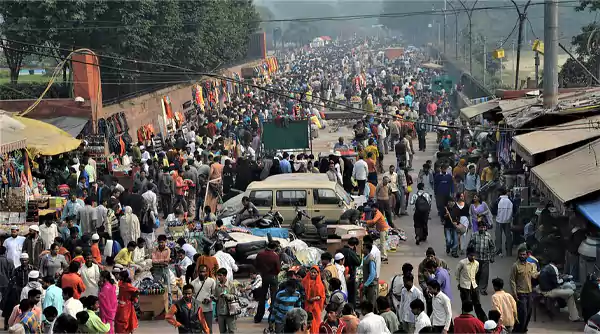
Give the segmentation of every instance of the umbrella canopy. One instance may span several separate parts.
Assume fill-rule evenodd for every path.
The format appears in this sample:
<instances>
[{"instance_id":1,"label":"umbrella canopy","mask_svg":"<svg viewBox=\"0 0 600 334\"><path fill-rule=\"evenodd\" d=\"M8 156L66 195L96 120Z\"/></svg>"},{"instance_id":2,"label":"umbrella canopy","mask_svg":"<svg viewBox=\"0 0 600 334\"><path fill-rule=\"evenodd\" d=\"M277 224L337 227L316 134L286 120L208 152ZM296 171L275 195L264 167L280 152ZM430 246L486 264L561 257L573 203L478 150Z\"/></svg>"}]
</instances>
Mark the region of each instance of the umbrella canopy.
<instances>
[{"instance_id":1,"label":"umbrella canopy","mask_svg":"<svg viewBox=\"0 0 600 334\"><path fill-rule=\"evenodd\" d=\"M10 114L0 109L0 154L8 153L15 150L22 149L26 147L26 140L24 131L25 125L19 121L11 117Z\"/></svg>"},{"instance_id":2,"label":"umbrella canopy","mask_svg":"<svg viewBox=\"0 0 600 334\"><path fill-rule=\"evenodd\" d=\"M38 154L50 156L68 152L76 149L81 145L81 140L76 139L68 133L55 126L42 121L18 116L13 116L14 119L20 122L24 125L24 129L19 131L26 139L27 147L34 155Z\"/></svg>"}]
</instances>

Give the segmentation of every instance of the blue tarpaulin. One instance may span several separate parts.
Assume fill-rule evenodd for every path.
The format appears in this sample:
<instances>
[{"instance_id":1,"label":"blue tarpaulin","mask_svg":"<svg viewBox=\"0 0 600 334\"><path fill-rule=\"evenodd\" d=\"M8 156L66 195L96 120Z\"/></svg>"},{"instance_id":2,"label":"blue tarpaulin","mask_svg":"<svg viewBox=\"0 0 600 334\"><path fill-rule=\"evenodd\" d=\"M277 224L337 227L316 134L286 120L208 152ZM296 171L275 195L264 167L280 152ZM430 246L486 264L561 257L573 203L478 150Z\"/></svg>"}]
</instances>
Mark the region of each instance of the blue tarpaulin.
<instances>
[{"instance_id":1,"label":"blue tarpaulin","mask_svg":"<svg viewBox=\"0 0 600 334\"><path fill-rule=\"evenodd\" d=\"M600 228L600 198L596 199L587 201L576 204L576 207L578 211L592 223Z\"/></svg>"},{"instance_id":2,"label":"blue tarpaulin","mask_svg":"<svg viewBox=\"0 0 600 334\"><path fill-rule=\"evenodd\" d=\"M279 238L286 239L289 237L288 230L287 228L263 228L265 229L257 228L256 228L249 229L253 235L262 237L267 235L269 232L273 238Z\"/></svg>"}]
</instances>

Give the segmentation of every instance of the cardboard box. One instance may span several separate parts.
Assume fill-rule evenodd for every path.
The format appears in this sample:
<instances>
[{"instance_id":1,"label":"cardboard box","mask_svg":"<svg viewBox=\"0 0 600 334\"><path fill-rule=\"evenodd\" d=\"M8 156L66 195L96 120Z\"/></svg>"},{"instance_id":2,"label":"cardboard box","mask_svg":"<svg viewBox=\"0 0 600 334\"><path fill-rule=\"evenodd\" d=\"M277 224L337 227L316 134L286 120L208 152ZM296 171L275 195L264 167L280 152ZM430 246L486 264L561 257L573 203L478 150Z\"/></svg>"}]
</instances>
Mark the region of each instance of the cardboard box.
<instances>
[{"instance_id":1,"label":"cardboard box","mask_svg":"<svg viewBox=\"0 0 600 334\"><path fill-rule=\"evenodd\" d=\"M167 311L168 307L168 293L166 292L161 295L139 295L139 304L141 312L148 312L153 314L153 317L156 317Z\"/></svg>"}]
</instances>

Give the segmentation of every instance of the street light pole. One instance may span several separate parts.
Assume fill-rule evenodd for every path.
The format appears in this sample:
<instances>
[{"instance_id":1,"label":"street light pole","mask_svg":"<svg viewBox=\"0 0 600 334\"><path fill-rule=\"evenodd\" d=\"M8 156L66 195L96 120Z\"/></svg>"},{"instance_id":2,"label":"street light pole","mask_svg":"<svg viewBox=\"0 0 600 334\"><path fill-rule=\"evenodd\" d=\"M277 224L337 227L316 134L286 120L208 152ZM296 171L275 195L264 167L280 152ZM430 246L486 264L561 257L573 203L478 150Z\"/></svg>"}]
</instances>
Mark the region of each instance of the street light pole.
<instances>
[{"instance_id":1,"label":"street light pole","mask_svg":"<svg viewBox=\"0 0 600 334\"><path fill-rule=\"evenodd\" d=\"M454 13L455 17L455 58L458 59L459 57L459 45L458 32L458 28L459 20L458 13L452 3L448 1L446 1L445 4L449 4L452 9Z\"/></svg>"},{"instance_id":2,"label":"street light pole","mask_svg":"<svg viewBox=\"0 0 600 334\"><path fill-rule=\"evenodd\" d=\"M516 68L514 89L516 90L518 89L518 85L520 65L520 58L522 45L523 35L523 30L524 22L527 18L527 14L526 12L532 0L528 0L523 9L523 12L521 12L517 4L514 0L511 0L516 9L519 16L519 21L518 40L516 60Z\"/></svg>"},{"instance_id":3,"label":"street light pole","mask_svg":"<svg viewBox=\"0 0 600 334\"><path fill-rule=\"evenodd\" d=\"M558 59L558 0L545 0L544 7L544 46L545 50L544 55L543 93L543 102L544 108L553 109L555 108L558 102L558 70L557 72Z\"/></svg>"},{"instance_id":4,"label":"street light pole","mask_svg":"<svg viewBox=\"0 0 600 334\"><path fill-rule=\"evenodd\" d=\"M446 54L446 43L447 45L446 38L446 31L447 19L446 15L447 5L447 0L444 0L444 15L443 26L444 24L443 33L443 51L445 56Z\"/></svg>"},{"instance_id":5,"label":"street light pole","mask_svg":"<svg viewBox=\"0 0 600 334\"><path fill-rule=\"evenodd\" d=\"M466 6L465 7L464 0L458 0L458 1L465 10L467 14L469 22L469 72L472 76L472 13L478 1L478 0L475 1L471 9L469 10Z\"/></svg>"}]
</instances>

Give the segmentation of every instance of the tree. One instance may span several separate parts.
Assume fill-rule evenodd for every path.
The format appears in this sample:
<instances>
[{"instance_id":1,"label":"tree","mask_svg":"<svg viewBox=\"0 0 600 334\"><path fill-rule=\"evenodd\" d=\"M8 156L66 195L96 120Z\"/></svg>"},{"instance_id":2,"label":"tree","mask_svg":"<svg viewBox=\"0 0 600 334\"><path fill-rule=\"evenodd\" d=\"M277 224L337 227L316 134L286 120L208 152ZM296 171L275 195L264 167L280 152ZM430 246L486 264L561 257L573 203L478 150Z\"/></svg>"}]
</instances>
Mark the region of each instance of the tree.
<instances>
[{"instance_id":1,"label":"tree","mask_svg":"<svg viewBox=\"0 0 600 334\"><path fill-rule=\"evenodd\" d=\"M2 19L0 26L0 30L2 37L0 44L3 50L10 73L10 80L12 84L16 84L18 80L18 76L22 65L23 59L26 54L35 49L29 46L12 42L15 40L26 40L34 42L40 42L40 34L29 29L35 26L35 18L31 17L30 13L40 13L31 2L23 0L16 0L14 1L6 1L0 2L0 15Z\"/></svg>"},{"instance_id":2,"label":"tree","mask_svg":"<svg viewBox=\"0 0 600 334\"><path fill-rule=\"evenodd\" d=\"M121 0L43 0L35 1L18 0L0 2L0 14L4 19L0 24L0 29L6 39L16 41L9 45L4 40L4 51L16 80L23 55L31 51L42 53L61 61L73 50L86 47L100 55L102 81L123 84L105 87L106 91L113 91L117 95L126 94L139 88L142 83L165 82L192 78L184 69L160 64L170 64L191 69L195 72L212 70L219 65L227 65L245 58L250 35L258 28L260 20L252 1L222 0L139 0L135 1ZM134 63L123 58L139 60Z\"/></svg>"}]
</instances>

